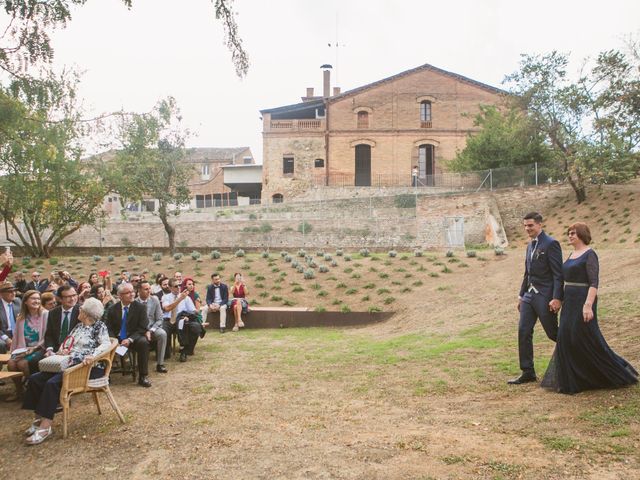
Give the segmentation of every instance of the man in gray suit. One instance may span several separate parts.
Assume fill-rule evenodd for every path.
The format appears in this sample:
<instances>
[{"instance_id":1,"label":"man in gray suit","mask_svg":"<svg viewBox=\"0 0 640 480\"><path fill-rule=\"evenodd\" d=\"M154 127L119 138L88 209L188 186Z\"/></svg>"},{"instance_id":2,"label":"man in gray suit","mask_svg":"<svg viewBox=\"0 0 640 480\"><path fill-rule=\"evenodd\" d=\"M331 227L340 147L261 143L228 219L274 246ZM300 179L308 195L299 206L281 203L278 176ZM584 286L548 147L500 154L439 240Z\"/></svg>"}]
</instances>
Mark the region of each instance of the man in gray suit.
<instances>
[{"instance_id":1,"label":"man in gray suit","mask_svg":"<svg viewBox=\"0 0 640 480\"><path fill-rule=\"evenodd\" d=\"M163 324L163 311L159 300L156 296L151 294L151 286L149 282L145 280L139 283L138 297L137 301L145 305L147 310L148 324L146 335L148 341L151 342L153 337L156 342L156 350L157 362L156 371L160 373L166 373L168 371L164 365L165 354L167 345L167 332L162 328Z\"/></svg>"},{"instance_id":2,"label":"man in gray suit","mask_svg":"<svg viewBox=\"0 0 640 480\"><path fill-rule=\"evenodd\" d=\"M16 320L20 311L21 305L20 299L16 298L16 289L11 282L5 282L0 285L0 353L7 353L11 348L12 339L15 328Z\"/></svg>"}]
</instances>

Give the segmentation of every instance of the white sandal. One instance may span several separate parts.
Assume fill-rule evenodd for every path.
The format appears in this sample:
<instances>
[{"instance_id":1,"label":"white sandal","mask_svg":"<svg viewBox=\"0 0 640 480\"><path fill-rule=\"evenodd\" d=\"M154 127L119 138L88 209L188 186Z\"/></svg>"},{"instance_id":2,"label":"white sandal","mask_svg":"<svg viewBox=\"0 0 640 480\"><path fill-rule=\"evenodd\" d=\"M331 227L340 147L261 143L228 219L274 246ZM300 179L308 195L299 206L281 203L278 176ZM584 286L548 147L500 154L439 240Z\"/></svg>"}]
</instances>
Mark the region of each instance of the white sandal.
<instances>
[{"instance_id":1,"label":"white sandal","mask_svg":"<svg viewBox=\"0 0 640 480\"><path fill-rule=\"evenodd\" d=\"M26 439L26 443L29 445L36 445L41 443L45 440L52 435L52 427L37 429L31 436Z\"/></svg>"},{"instance_id":2,"label":"white sandal","mask_svg":"<svg viewBox=\"0 0 640 480\"><path fill-rule=\"evenodd\" d=\"M30 427L24 431L24 435L28 437L34 434L39 427L41 422L41 418L36 418L38 419L34 419Z\"/></svg>"}]
</instances>

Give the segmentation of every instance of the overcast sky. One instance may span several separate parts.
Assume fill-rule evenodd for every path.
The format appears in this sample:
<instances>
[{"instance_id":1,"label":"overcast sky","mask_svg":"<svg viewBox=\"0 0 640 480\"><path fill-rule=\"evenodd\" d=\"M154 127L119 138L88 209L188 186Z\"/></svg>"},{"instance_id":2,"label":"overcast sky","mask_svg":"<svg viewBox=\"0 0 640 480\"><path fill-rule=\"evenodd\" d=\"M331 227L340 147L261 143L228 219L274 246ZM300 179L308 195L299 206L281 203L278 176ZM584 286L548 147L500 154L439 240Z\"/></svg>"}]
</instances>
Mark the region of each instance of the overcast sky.
<instances>
[{"instance_id":1,"label":"overcast sky","mask_svg":"<svg viewBox=\"0 0 640 480\"><path fill-rule=\"evenodd\" d=\"M235 0L239 30L252 65L245 79L237 79L211 0L134 0L130 11L118 0L92 0L76 10L69 26L53 36L57 65L72 65L84 72L80 91L88 113L101 113L120 109L141 112L150 110L158 99L168 95L176 97L188 127L195 135L188 141L190 146L217 147L250 146L258 162L262 162L262 127L259 110L299 102L307 86L322 91L321 64L334 64L332 84L348 90L426 63L499 87L503 77L517 69L520 53L543 53L555 49L570 53L576 70L583 58L606 49L623 47L625 36L640 33L640 1L542 0L525 2L513 0L460 0L449 2L421 0ZM342 46L335 50L336 38Z\"/></svg>"}]
</instances>

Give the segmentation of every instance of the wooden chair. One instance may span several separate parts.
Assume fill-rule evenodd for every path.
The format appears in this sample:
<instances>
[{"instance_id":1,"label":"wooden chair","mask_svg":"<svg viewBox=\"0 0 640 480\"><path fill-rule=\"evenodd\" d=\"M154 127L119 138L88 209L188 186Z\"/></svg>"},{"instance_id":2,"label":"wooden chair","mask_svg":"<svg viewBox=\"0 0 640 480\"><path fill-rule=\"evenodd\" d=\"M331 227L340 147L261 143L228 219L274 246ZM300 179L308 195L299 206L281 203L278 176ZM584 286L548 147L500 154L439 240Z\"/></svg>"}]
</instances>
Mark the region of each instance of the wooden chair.
<instances>
[{"instance_id":1,"label":"wooden chair","mask_svg":"<svg viewBox=\"0 0 640 480\"><path fill-rule=\"evenodd\" d=\"M60 395L60 403L63 408L63 438L67 438L68 432L69 403L72 395L84 393L91 393L98 410L98 414L102 413L97 393L104 392L123 425L125 423L125 419L116 402L109 387L109 377L115 353L115 350L118 345L117 339L111 338L111 346L109 350L96 357L92 365L76 365L64 371L62 387ZM98 362L106 363L105 376L97 379L89 379L90 372L92 368Z\"/></svg>"}]
</instances>

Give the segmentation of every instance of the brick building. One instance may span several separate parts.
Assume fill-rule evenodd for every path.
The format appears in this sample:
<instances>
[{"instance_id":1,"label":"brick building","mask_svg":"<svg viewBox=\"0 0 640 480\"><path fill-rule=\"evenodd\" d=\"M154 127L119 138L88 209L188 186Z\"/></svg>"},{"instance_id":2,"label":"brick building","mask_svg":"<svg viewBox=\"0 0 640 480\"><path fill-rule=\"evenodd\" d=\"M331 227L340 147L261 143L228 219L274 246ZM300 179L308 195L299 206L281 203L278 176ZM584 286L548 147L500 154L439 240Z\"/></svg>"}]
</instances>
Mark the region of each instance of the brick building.
<instances>
[{"instance_id":1,"label":"brick building","mask_svg":"<svg viewBox=\"0 0 640 480\"><path fill-rule=\"evenodd\" d=\"M425 63L421 66L343 93L336 87L330 92L330 65L323 65L323 96L315 96L313 87L308 89L301 103L261 111L263 122L263 199L278 202L285 198L301 195L313 186L411 186L415 181L418 186L437 186L440 174L446 171L446 163L465 147L467 135L477 130L472 123L479 105L500 104L505 91ZM417 178L412 169L417 166Z\"/></svg>"}]
</instances>

